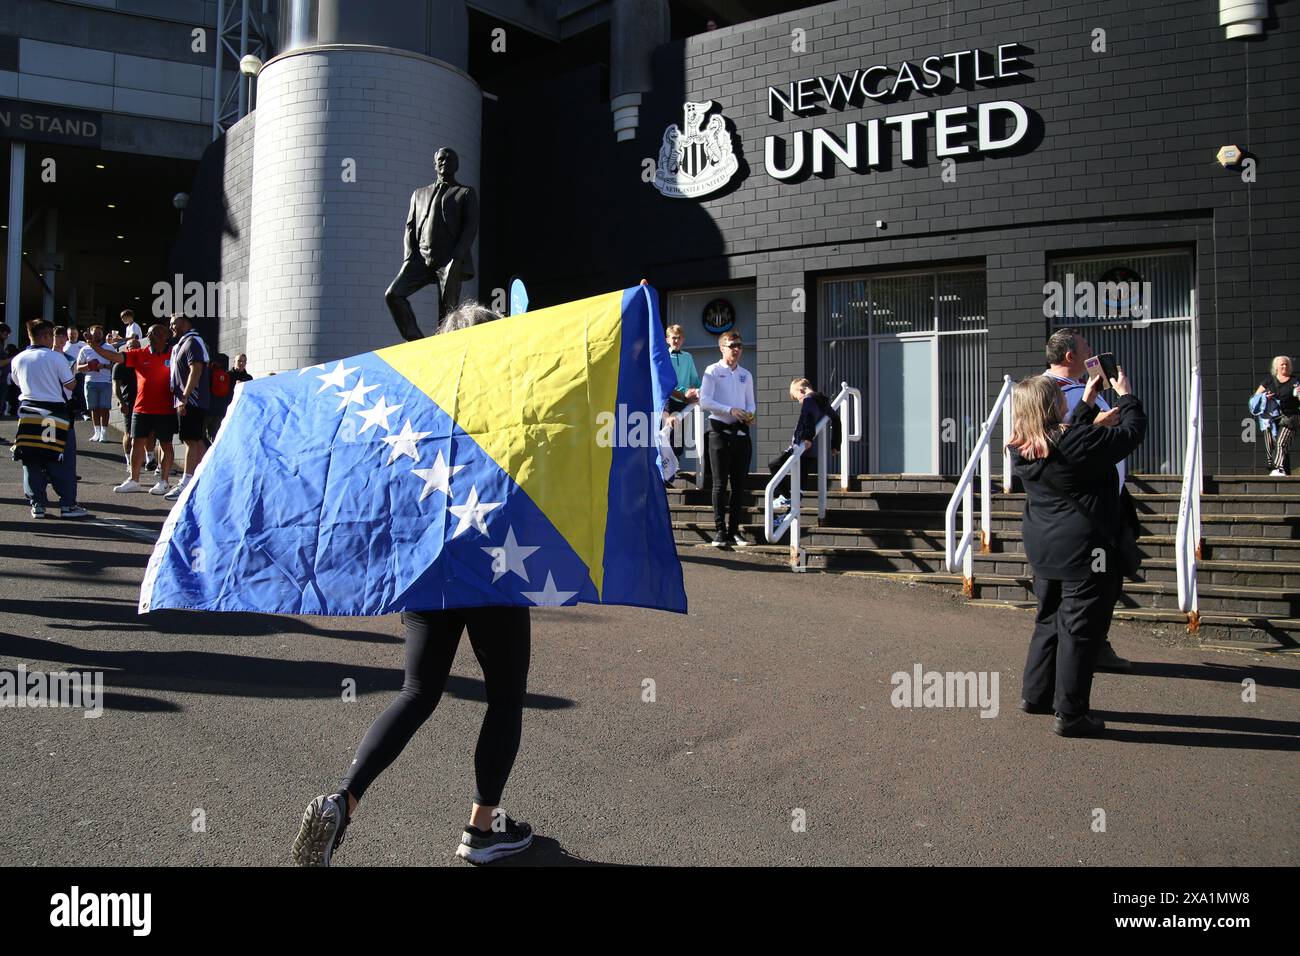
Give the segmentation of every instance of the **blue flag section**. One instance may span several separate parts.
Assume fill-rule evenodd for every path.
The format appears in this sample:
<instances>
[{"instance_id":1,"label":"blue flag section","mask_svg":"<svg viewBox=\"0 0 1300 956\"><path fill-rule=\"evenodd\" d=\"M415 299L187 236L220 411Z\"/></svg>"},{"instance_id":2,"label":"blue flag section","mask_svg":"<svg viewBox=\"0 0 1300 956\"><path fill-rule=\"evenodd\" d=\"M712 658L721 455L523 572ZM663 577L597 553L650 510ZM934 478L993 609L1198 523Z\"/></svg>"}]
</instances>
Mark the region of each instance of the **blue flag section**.
<instances>
[{"instance_id":1,"label":"blue flag section","mask_svg":"<svg viewBox=\"0 0 1300 956\"><path fill-rule=\"evenodd\" d=\"M529 299L524 283L519 277L513 277L509 284L509 312L511 316L524 314L528 311Z\"/></svg>"},{"instance_id":2,"label":"blue flag section","mask_svg":"<svg viewBox=\"0 0 1300 956\"><path fill-rule=\"evenodd\" d=\"M140 596L140 613L162 608L324 615L377 615L400 611L495 605L622 604L685 612L686 599L654 443L661 411L674 383L654 289L642 286L243 384L213 446L166 522L147 569Z\"/></svg>"}]
</instances>

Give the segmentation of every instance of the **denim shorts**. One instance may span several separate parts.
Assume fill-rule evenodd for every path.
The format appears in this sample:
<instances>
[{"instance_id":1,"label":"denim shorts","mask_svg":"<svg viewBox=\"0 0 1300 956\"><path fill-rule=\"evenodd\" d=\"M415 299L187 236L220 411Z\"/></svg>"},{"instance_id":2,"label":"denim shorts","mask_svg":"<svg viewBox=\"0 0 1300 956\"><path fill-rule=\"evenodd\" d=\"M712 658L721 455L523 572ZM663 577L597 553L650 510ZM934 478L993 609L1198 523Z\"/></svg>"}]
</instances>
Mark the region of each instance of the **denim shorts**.
<instances>
[{"instance_id":1,"label":"denim shorts","mask_svg":"<svg viewBox=\"0 0 1300 956\"><path fill-rule=\"evenodd\" d=\"M112 383L101 383L85 381L85 396L87 409L96 410L107 410L111 408L112 390Z\"/></svg>"}]
</instances>

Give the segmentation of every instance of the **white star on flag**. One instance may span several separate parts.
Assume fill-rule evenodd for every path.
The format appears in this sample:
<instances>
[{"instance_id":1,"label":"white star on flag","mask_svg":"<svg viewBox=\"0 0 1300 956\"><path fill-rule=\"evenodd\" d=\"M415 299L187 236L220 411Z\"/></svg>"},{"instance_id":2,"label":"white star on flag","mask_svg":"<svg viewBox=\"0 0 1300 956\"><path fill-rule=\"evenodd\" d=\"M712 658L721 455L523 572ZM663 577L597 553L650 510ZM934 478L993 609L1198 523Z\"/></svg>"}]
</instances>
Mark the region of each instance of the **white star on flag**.
<instances>
[{"instance_id":1,"label":"white star on flag","mask_svg":"<svg viewBox=\"0 0 1300 956\"><path fill-rule=\"evenodd\" d=\"M391 447L391 452L385 464L390 465L399 457L406 456L418 463L420 459L417 442L429 436L431 432L414 432L408 417L400 434L387 436L382 440Z\"/></svg>"},{"instance_id":2,"label":"white star on flag","mask_svg":"<svg viewBox=\"0 0 1300 956\"><path fill-rule=\"evenodd\" d=\"M452 535L453 539L457 537L472 525L486 536L487 532L485 516L491 511L502 506L503 502L495 503L480 503L476 484L472 489L467 503L463 505L449 505L448 510L459 519L458 526Z\"/></svg>"},{"instance_id":3,"label":"white star on flag","mask_svg":"<svg viewBox=\"0 0 1300 956\"><path fill-rule=\"evenodd\" d=\"M385 431L389 431L391 427L388 420L391 415L401 409L403 405L387 405L385 397L381 395L375 405L369 409L354 413L366 423L359 430L358 435L363 434L372 427L382 426Z\"/></svg>"},{"instance_id":4,"label":"white star on flag","mask_svg":"<svg viewBox=\"0 0 1300 956\"><path fill-rule=\"evenodd\" d=\"M330 387L342 389L347 387L346 378L359 367L345 368L343 361L339 361L332 372L318 377L322 384L318 390L317 395Z\"/></svg>"},{"instance_id":5,"label":"white star on flag","mask_svg":"<svg viewBox=\"0 0 1300 956\"><path fill-rule=\"evenodd\" d=\"M562 605L574 597L579 592L573 591L560 591L555 588L552 574L548 570L545 588L539 592L521 592L523 596L532 601L537 606L557 606Z\"/></svg>"},{"instance_id":6,"label":"white star on flag","mask_svg":"<svg viewBox=\"0 0 1300 956\"><path fill-rule=\"evenodd\" d=\"M348 391L335 393L336 397L341 401L335 412L343 411L349 404L357 404L364 407L367 393L380 387L377 385L365 386L364 376L361 376L356 386Z\"/></svg>"},{"instance_id":7,"label":"white star on flag","mask_svg":"<svg viewBox=\"0 0 1300 956\"><path fill-rule=\"evenodd\" d=\"M434 491L440 491L450 498L451 494L450 481L453 475L468 466L462 465L448 466L441 450L438 451L433 467L426 469L412 468L413 474L423 479L425 483L419 499L421 502Z\"/></svg>"},{"instance_id":8,"label":"white star on flag","mask_svg":"<svg viewBox=\"0 0 1300 956\"><path fill-rule=\"evenodd\" d=\"M316 365L310 366L299 370L300 376L309 371L318 370L326 370L326 364L318 364Z\"/></svg>"},{"instance_id":9,"label":"white star on flag","mask_svg":"<svg viewBox=\"0 0 1300 956\"><path fill-rule=\"evenodd\" d=\"M510 527L503 546L483 547L484 551L493 557L494 583L505 574L513 572L523 579L524 583L530 583L524 563L526 558L538 550L539 546L519 546L512 527Z\"/></svg>"}]
</instances>

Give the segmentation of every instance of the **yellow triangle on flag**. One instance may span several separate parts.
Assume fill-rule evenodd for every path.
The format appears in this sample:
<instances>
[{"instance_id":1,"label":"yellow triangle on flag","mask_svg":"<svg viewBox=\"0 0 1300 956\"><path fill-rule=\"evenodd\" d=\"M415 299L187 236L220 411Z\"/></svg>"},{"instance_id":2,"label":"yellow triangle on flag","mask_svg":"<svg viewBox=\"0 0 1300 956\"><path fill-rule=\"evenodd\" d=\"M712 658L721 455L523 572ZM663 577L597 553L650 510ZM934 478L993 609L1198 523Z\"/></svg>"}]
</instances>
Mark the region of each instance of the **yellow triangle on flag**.
<instances>
[{"instance_id":1,"label":"yellow triangle on flag","mask_svg":"<svg viewBox=\"0 0 1300 956\"><path fill-rule=\"evenodd\" d=\"M620 361L623 291L618 291L380 350L375 353L429 397L523 489L585 563L597 592L601 594L612 448L597 445L597 416L602 412L616 413Z\"/></svg>"}]
</instances>

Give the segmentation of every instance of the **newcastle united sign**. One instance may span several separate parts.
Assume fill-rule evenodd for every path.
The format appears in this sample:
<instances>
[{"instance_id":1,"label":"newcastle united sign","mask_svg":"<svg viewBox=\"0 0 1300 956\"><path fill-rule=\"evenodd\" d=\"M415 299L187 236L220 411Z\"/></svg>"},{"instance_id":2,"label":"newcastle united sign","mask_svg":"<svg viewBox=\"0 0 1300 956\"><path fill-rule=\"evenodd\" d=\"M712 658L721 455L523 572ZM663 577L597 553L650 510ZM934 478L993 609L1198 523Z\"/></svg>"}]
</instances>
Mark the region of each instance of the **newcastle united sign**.
<instances>
[{"instance_id":1,"label":"newcastle united sign","mask_svg":"<svg viewBox=\"0 0 1300 956\"><path fill-rule=\"evenodd\" d=\"M861 174L894 167L894 159L909 164L923 163L932 126L935 158L942 160L1032 148L1031 129L1040 122L1033 112L1014 100L1000 99L939 109L904 112L764 136L764 171L779 182L799 181L809 175L831 175L837 165ZM917 59L873 64L766 88L767 118L776 121L849 111L863 112L874 104L901 103L913 97L945 96L957 90L974 90L1027 82L1026 63L1020 55L1029 50L1020 43L1004 43L990 50L974 49L936 53ZM673 198L699 198L720 190L737 174L739 163L727 125L721 113L710 114L714 101L685 102L683 126L672 124L665 131L652 183L661 194Z\"/></svg>"},{"instance_id":2,"label":"newcastle united sign","mask_svg":"<svg viewBox=\"0 0 1300 956\"><path fill-rule=\"evenodd\" d=\"M777 181L827 173L837 162L856 173L889 166L894 144L891 129L898 129L898 158L905 163L917 162L916 141L925 142L925 127L933 125L936 158L984 154L1012 149L1022 143L1030 129L1030 113L1020 104L1009 99L929 111L917 111L849 123L833 130L824 128L795 131L788 140L778 135L767 135L764 146L765 170ZM820 76L768 88L768 116L780 120L788 113L800 117L830 110L863 109L868 101L898 102L912 95L941 95L956 88L1002 85L1024 75L1018 67L1020 44L1008 42L991 51L975 49L931 55L917 63L877 64L829 76Z\"/></svg>"}]
</instances>

